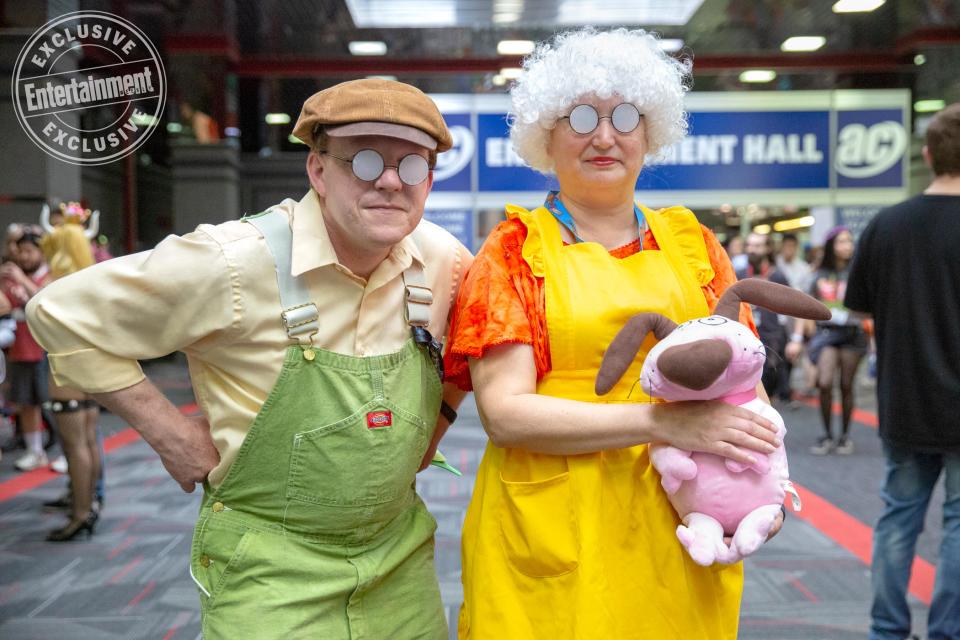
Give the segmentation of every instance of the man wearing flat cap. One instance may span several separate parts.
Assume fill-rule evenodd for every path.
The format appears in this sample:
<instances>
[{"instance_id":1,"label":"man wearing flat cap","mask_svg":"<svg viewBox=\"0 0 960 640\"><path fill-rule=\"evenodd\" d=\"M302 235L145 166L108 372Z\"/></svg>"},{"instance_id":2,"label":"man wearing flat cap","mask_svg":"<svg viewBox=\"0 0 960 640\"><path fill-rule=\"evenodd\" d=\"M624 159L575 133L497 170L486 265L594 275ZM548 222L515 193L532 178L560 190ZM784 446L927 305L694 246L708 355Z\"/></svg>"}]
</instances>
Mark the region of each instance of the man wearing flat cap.
<instances>
[{"instance_id":1,"label":"man wearing flat cap","mask_svg":"<svg viewBox=\"0 0 960 640\"><path fill-rule=\"evenodd\" d=\"M342 83L313 95L305 103L293 133L311 147L306 166L311 189L300 201L287 199L260 214L166 238L154 250L106 262L57 281L32 300L27 311L30 327L49 354L51 371L59 384L84 389L138 430L185 492L203 482L204 496L193 540L189 571L200 593L203 634L208 638L271 638L376 639L446 638L447 634L433 562L435 522L414 490L415 476L429 461L463 394L443 388L439 345L459 283L472 257L452 235L421 219L437 153L451 148L451 137L435 104L416 88L398 82L369 79ZM178 351L187 354L192 383L204 417L186 418L145 378L137 361Z\"/></svg>"}]
</instances>

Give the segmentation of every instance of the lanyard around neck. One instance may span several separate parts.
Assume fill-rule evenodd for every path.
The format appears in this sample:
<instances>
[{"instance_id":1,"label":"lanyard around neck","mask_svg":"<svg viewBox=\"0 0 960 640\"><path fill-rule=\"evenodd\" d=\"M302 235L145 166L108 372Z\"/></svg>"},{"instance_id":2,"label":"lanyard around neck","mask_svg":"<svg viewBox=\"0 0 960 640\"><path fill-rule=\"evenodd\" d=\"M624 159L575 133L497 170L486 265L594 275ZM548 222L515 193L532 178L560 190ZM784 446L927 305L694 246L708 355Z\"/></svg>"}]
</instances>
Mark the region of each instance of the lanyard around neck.
<instances>
[{"instance_id":1,"label":"lanyard around neck","mask_svg":"<svg viewBox=\"0 0 960 640\"><path fill-rule=\"evenodd\" d=\"M577 234L575 221L560 199L558 191L550 191L545 201L544 205L557 220L562 225L571 233L577 243L586 242ZM634 212L637 220L640 240L640 250L643 251L643 237L646 226L646 222L645 217L640 207L634 204Z\"/></svg>"}]
</instances>

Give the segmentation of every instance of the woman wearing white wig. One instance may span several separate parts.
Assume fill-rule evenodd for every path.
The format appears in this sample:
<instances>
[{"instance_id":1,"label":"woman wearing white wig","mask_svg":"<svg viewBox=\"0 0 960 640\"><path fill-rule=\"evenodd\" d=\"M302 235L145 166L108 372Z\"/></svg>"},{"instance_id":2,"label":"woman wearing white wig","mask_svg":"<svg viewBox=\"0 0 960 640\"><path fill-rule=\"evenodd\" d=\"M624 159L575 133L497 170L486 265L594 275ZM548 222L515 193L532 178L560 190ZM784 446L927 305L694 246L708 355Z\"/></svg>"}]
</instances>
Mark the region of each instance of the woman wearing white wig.
<instances>
[{"instance_id":1,"label":"woman wearing white wig","mask_svg":"<svg viewBox=\"0 0 960 640\"><path fill-rule=\"evenodd\" d=\"M769 453L777 439L770 423L751 412L721 403L654 404L632 383L639 378L640 360L602 400L593 390L604 349L628 318L641 311L659 312L678 322L707 314L736 276L716 238L682 207L653 211L633 203L634 188L645 159L685 135L684 93L688 67L661 53L653 36L642 31L597 32L589 29L561 35L535 49L513 89L512 139L519 155L538 171L555 174L561 187L533 212L507 204L507 217L486 240L459 294L447 356L448 378L474 391L489 440L463 530L464 603L459 622L461 639L735 639L742 585L742 566L702 568L691 561L675 537L678 521L649 462L646 443L662 441L684 449L712 452L746 463L754 452ZM748 308L742 319L752 326Z\"/></svg>"}]
</instances>

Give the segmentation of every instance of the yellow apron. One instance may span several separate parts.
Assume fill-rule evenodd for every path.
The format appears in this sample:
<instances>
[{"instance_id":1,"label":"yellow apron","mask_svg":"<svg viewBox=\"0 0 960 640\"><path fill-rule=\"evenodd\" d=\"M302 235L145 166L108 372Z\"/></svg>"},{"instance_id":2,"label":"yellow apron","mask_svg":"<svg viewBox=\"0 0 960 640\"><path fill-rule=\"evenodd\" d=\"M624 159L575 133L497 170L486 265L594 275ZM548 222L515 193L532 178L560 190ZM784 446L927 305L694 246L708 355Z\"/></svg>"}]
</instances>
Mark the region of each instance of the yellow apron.
<instances>
[{"instance_id":1,"label":"yellow apron","mask_svg":"<svg viewBox=\"0 0 960 640\"><path fill-rule=\"evenodd\" d=\"M715 640L736 638L742 585L742 565L702 568L691 561L674 535L679 521L660 486L645 445L581 455L553 456L487 445L463 528L463 571L464 601L459 620L459 638L476 640L585 639ZM552 369L537 385L538 394L590 402L650 402L637 384L641 363L654 341L649 337L635 363L611 393L601 398L594 394L594 382L605 348L631 315L644 311L657 311L678 322L709 313L700 287L714 277L700 228L693 214L683 208L644 213L661 250L646 250L623 259L614 258L597 242L563 246L559 225L545 207L532 212L508 205L508 217L521 219L529 231L522 253L535 275L543 277Z\"/></svg>"}]
</instances>

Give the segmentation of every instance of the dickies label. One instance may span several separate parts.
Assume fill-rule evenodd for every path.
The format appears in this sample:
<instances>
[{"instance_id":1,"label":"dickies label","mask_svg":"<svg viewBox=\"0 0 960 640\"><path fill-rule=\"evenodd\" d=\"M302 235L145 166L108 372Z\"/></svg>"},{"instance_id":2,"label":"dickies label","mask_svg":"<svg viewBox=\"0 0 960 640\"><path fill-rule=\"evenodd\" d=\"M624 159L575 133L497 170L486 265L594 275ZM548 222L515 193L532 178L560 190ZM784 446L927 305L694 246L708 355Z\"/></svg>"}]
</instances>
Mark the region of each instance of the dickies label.
<instances>
[{"instance_id":1,"label":"dickies label","mask_svg":"<svg viewBox=\"0 0 960 640\"><path fill-rule=\"evenodd\" d=\"M367 427L370 429L386 428L392 426L392 413L389 411L376 411L367 413Z\"/></svg>"}]
</instances>

